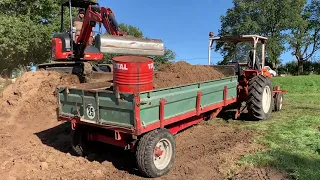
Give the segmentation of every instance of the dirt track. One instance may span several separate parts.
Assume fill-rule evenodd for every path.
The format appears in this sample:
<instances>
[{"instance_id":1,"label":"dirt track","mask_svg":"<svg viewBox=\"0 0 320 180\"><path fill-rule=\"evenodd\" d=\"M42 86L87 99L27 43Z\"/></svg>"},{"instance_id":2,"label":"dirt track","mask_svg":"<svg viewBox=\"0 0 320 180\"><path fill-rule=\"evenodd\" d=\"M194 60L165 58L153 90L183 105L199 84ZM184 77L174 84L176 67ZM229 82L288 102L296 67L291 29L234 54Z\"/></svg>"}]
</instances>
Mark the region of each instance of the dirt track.
<instances>
[{"instance_id":1,"label":"dirt track","mask_svg":"<svg viewBox=\"0 0 320 180\"><path fill-rule=\"evenodd\" d=\"M60 84L73 84L78 83L78 79L74 76L61 74L56 72L25 73L15 84L7 88L0 99L0 107L2 111L0 115L0 179L72 179L141 179L135 167L134 155L109 146L98 144L99 148L87 158L83 158L74 156L69 145L69 138L70 126L58 123L56 119L56 113L57 101L55 97L55 87ZM271 170L250 168L238 174L236 170L243 170L234 163L243 155L261 148L253 143L254 132L240 130L233 126L225 124L202 123L177 135L177 155L175 165L170 174L159 179L224 179L231 175L235 175L233 179L281 179L282 175Z\"/></svg>"}]
</instances>

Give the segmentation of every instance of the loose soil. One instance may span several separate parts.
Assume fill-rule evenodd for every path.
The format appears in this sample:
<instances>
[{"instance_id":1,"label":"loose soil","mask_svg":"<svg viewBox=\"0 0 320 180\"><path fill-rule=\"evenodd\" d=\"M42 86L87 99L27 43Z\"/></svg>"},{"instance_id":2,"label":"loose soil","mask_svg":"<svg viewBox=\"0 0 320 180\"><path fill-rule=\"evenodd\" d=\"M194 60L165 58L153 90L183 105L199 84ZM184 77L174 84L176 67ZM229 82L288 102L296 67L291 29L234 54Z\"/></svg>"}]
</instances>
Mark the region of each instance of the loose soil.
<instances>
[{"instance_id":1,"label":"loose soil","mask_svg":"<svg viewBox=\"0 0 320 180\"><path fill-rule=\"evenodd\" d=\"M205 81L214 80L219 79L224 77L224 75L220 72L216 70L211 66L199 65L192 65L184 61L179 61L179 62L163 64L158 67L158 71L155 71L154 76L154 88L157 89L170 87L189 84Z\"/></svg>"},{"instance_id":2,"label":"loose soil","mask_svg":"<svg viewBox=\"0 0 320 180\"><path fill-rule=\"evenodd\" d=\"M0 124L0 178L5 180L14 179L87 179L142 179L137 171L133 154L114 147L101 144L96 144L98 148L93 148L93 152L87 158L77 157L72 153L70 145L70 128L68 124L58 123L56 114L57 102L55 95L57 85L76 84L80 82L76 76L55 72L43 72L29 72L25 74L3 92L0 98ZM225 123L208 123L213 121L205 122L179 133L176 137L177 145L177 152L175 166L169 174L158 179L227 179L285 179L283 175L268 170L251 168L244 169L235 162L243 155L264 148L253 143L254 132L246 131Z\"/></svg>"}]
</instances>

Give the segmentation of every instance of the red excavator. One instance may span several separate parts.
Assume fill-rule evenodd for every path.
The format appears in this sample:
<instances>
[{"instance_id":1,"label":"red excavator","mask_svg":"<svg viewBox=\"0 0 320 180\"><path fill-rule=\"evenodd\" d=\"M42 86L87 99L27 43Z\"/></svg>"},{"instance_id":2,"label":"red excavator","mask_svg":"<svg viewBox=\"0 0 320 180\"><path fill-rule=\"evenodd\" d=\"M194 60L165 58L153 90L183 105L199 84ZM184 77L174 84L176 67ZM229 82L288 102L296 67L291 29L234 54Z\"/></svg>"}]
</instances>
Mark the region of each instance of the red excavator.
<instances>
[{"instance_id":1,"label":"red excavator","mask_svg":"<svg viewBox=\"0 0 320 180\"><path fill-rule=\"evenodd\" d=\"M131 36L127 36L126 33L121 32L119 28L113 12L110 8L100 7L98 3L87 0L69 0L63 2L61 8L61 33L54 34L52 41L52 60L57 62L51 63L47 63L38 65L38 69L43 70L54 70L67 72L79 75L91 75L93 71L103 71L97 66L90 62L102 61L103 57L103 53L110 53L132 55L155 56L164 54L164 46L162 40L137 38ZM75 27L73 27L72 18L72 8L80 8L85 10L85 15L80 33L77 33ZM64 11L67 6L69 10L70 26L66 32L64 29ZM94 35L93 30L97 23L99 24L99 33ZM102 34L102 23L105 28L107 34Z\"/></svg>"}]
</instances>

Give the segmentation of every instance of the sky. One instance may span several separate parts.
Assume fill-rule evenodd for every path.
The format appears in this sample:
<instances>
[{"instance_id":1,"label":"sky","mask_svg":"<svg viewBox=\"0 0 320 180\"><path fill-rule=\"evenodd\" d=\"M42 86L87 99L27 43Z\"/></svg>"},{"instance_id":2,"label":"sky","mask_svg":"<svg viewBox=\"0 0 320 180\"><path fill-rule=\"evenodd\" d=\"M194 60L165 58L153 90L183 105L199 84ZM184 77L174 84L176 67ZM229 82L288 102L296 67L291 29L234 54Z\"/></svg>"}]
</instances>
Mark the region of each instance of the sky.
<instances>
[{"instance_id":1,"label":"sky","mask_svg":"<svg viewBox=\"0 0 320 180\"><path fill-rule=\"evenodd\" d=\"M208 64L208 44L209 32L211 31L217 34L221 26L220 21L220 17L226 13L227 9L233 7L232 0L160 0L156 1L140 0L136 1L130 0L98 0L100 6L107 7L112 9L118 22L132 25L139 28L144 33L145 37L163 40L165 46L176 53L176 60L184 60L192 64ZM212 51L212 55L211 62L216 63L222 59L222 56L214 51ZM289 52L282 55L281 58L286 62L293 60L293 58Z\"/></svg>"},{"instance_id":2,"label":"sky","mask_svg":"<svg viewBox=\"0 0 320 180\"><path fill-rule=\"evenodd\" d=\"M112 9L118 22L132 25L139 28L143 32L145 37L157 39L161 39L166 47L172 50L176 53L176 60L184 60L192 64L207 64L208 60L208 44L209 32L212 31L217 34L220 27L220 16L224 14L228 8L232 7L232 0L179 0L161 0L157 1L139 0L138 1L126 0L121 1L117 0L99 0L100 6L107 7ZM212 61L216 62L222 59L221 55L213 52Z\"/></svg>"}]
</instances>

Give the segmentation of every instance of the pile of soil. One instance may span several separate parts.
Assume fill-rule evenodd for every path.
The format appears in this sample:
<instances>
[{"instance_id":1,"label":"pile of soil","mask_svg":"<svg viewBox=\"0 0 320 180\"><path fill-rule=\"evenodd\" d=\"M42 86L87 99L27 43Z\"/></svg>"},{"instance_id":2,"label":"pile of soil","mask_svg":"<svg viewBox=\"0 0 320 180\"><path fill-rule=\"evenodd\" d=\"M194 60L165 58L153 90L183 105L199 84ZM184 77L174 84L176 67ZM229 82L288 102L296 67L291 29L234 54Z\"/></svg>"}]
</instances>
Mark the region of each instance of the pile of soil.
<instances>
[{"instance_id":1,"label":"pile of soil","mask_svg":"<svg viewBox=\"0 0 320 180\"><path fill-rule=\"evenodd\" d=\"M64 73L57 72L41 71L36 72L27 72L14 83L7 87L1 95L0 100L0 106L1 110L0 115L14 116L15 118L32 119L36 117L41 117L46 118L56 116L55 111L58 106L58 102L56 96L56 87L59 85L72 84L76 84L80 83L80 82L77 76Z\"/></svg>"},{"instance_id":2,"label":"pile of soil","mask_svg":"<svg viewBox=\"0 0 320 180\"><path fill-rule=\"evenodd\" d=\"M192 65L184 61L178 61L180 62L175 62L171 63L163 64L159 66L157 71L155 71L154 76L154 88L157 89L170 87L189 84L205 81L214 80L219 79L225 77L222 73L216 70L211 66L201 65Z\"/></svg>"}]
</instances>

